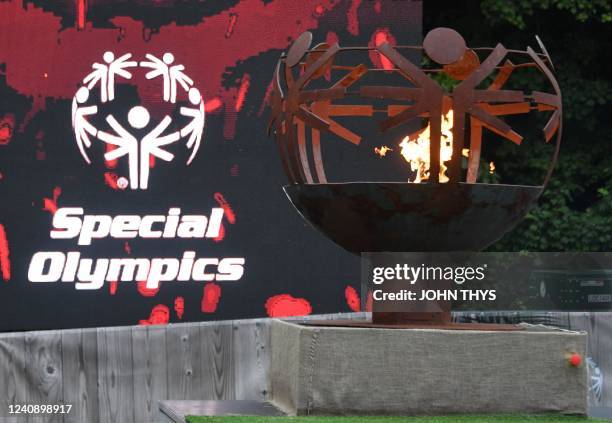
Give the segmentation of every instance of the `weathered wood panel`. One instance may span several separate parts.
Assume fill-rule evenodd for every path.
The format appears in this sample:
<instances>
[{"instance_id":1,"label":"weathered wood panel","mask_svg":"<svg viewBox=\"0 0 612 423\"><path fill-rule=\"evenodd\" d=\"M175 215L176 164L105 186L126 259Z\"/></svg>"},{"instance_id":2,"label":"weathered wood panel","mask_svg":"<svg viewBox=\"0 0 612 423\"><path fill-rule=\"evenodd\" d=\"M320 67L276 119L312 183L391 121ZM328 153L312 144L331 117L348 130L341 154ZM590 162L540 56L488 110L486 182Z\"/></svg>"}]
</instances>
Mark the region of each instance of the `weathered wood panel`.
<instances>
[{"instance_id":1,"label":"weathered wood panel","mask_svg":"<svg viewBox=\"0 0 612 423\"><path fill-rule=\"evenodd\" d=\"M588 354L603 375L601 390L601 396L591 392L590 399L594 406L605 407L612 407L612 313L607 312L595 313L589 313L581 312L579 313L571 313L570 318L570 328L574 330L583 330L589 332L588 345ZM598 377L594 373L592 377Z\"/></svg>"},{"instance_id":2,"label":"weathered wood panel","mask_svg":"<svg viewBox=\"0 0 612 423\"><path fill-rule=\"evenodd\" d=\"M62 352L60 331L51 331L49 332L30 332L25 334L25 372L27 392L26 404L39 405L60 404L63 399ZM63 422L63 416L59 414L31 414L26 421L34 423L54 423Z\"/></svg>"},{"instance_id":3,"label":"weathered wood panel","mask_svg":"<svg viewBox=\"0 0 612 423\"><path fill-rule=\"evenodd\" d=\"M147 422L160 420L157 403L161 399L266 399L268 394L268 319L194 323L164 326L126 327L0 334L0 418L14 420L5 412L9 404L25 404L30 402L73 405L70 414L53 416L51 421L66 422ZM325 315L306 318L333 318L339 315ZM363 317L363 314L349 314L343 318ZM32 416L30 421L40 421L40 417ZM22 422L28 418L18 418Z\"/></svg>"},{"instance_id":4,"label":"weathered wood panel","mask_svg":"<svg viewBox=\"0 0 612 423\"><path fill-rule=\"evenodd\" d=\"M201 347L202 351L200 364L203 375L203 385L202 398L207 399L233 399L236 397L235 390L235 379L233 351L233 339L234 333L232 321L213 324L202 324L200 328L201 334Z\"/></svg>"},{"instance_id":5,"label":"weathered wood panel","mask_svg":"<svg viewBox=\"0 0 612 423\"><path fill-rule=\"evenodd\" d=\"M202 351L202 345L200 337L200 325L196 323L169 325L167 329L166 342L167 358L168 380L168 399L194 399L203 398L204 394L204 374L203 370L200 366Z\"/></svg>"},{"instance_id":6,"label":"weathered wood panel","mask_svg":"<svg viewBox=\"0 0 612 423\"><path fill-rule=\"evenodd\" d=\"M158 401L166 399L168 395L167 367L168 363L166 352L166 328L158 326L149 326L145 327L133 327L132 332L133 341L132 348L134 383L134 403L142 406L134 407L134 417L136 422L145 422L156 421L160 419Z\"/></svg>"},{"instance_id":7,"label":"weathered wood panel","mask_svg":"<svg viewBox=\"0 0 612 423\"><path fill-rule=\"evenodd\" d=\"M97 330L98 366L98 381L99 421L110 423L127 423L134 422L135 407L134 398L134 383L132 349L132 333L131 328L101 328ZM138 404L142 408L145 404Z\"/></svg>"},{"instance_id":8,"label":"weathered wood panel","mask_svg":"<svg viewBox=\"0 0 612 423\"><path fill-rule=\"evenodd\" d=\"M83 330L67 330L62 332L62 368L64 380L63 387L63 403L72 405L71 412L64 416L64 422L70 423L95 422L98 418L98 367L97 334L95 329L85 329Z\"/></svg>"},{"instance_id":9,"label":"weathered wood panel","mask_svg":"<svg viewBox=\"0 0 612 423\"><path fill-rule=\"evenodd\" d=\"M241 399L256 400L267 400L268 396L269 388L267 376L269 371L269 325L266 321L258 320L246 323L237 323L233 325L233 352L235 367L235 385L236 397Z\"/></svg>"},{"instance_id":10,"label":"weathered wood panel","mask_svg":"<svg viewBox=\"0 0 612 423\"><path fill-rule=\"evenodd\" d=\"M596 333L597 341L595 346L597 350L596 358L594 359L600 370L604 371L605 375L603 379L602 394L599 406L608 407L612 407L612 313L599 313L595 315L593 328Z\"/></svg>"},{"instance_id":11,"label":"weathered wood panel","mask_svg":"<svg viewBox=\"0 0 612 423\"><path fill-rule=\"evenodd\" d=\"M9 405L20 404L25 404L27 399L27 385L25 377L25 335L21 333L7 334L0 334L0 422L3 418L8 422L17 419L9 417Z\"/></svg>"}]
</instances>

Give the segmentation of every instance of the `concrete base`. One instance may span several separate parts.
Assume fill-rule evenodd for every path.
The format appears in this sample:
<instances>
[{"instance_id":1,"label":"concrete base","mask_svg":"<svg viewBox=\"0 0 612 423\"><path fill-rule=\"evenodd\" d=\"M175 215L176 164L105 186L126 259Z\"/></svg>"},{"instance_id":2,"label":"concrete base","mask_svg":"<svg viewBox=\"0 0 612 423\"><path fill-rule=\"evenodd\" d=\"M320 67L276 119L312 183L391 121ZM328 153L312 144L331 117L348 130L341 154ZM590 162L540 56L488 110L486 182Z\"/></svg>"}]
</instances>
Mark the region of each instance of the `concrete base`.
<instances>
[{"instance_id":1,"label":"concrete base","mask_svg":"<svg viewBox=\"0 0 612 423\"><path fill-rule=\"evenodd\" d=\"M587 414L587 371L584 365L573 367L568 364L567 356L574 352L586 357L586 332L574 332L539 326L525 325L525 330L506 332L484 331L462 331L427 329L384 329L308 326L277 320L271 322L271 361L270 374L272 403L292 415L319 414L435 415L448 414L538 413Z\"/></svg>"}]
</instances>

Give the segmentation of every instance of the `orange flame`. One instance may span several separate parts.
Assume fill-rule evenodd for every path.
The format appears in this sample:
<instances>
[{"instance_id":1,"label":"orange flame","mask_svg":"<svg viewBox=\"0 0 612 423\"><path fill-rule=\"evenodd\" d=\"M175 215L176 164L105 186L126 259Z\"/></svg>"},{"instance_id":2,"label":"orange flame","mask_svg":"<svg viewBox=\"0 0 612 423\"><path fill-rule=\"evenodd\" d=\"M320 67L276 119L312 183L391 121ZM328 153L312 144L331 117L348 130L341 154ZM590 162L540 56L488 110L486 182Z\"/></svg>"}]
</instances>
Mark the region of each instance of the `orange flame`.
<instances>
[{"instance_id":1,"label":"orange flame","mask_svg":"<svg viewBox=\"0 0 612 423\"><path fill-rule=\"evenodd\" d=\"M416 173L414 179L407 181L413 183L420 183L429 179L430 175L429 169L430 165L429 149L430 143L430 123L425 128L411 135L404 137L399 145L401 154L410 165L411 170ZM439 182L444 183L449 181L449 177L446 175L447 167L444 163L451 159L453 151L453 133L452 135L453 110L449 109L447 113L442 116L441 129L440 161ZM374 148L374 151L378 156L383 157L392 149L386 146L383 146ZM462 156L469 157L469 148L462 148ZM490 162L489 167L490 174L493 174L495 170L494 162Z\"/></svg>"},{"instance_id":2,"label":"orange flame","mask_svg":"<svg viewBox=\"0 0 612 423\"><path fill-rule=\"evenodd\" d=\"M415 179L408 182L419 183L428 180L430 175L429 173L430 163L429 155L430 135L430 123L424 129L411 136L406 136L399 145L401 149L401 153L405 160L410 163L411 170L416 172ZM452 129L453 113L452 109L442 116L441 129L440 161L439 182L443 183L449 180L448 176L446 175L447 167L444 163L452 158L453 142ZM464 149L463 154L465 155L467 149Z\"/></svg>"},{"instance_id":3,"label":"orange flame","mask_svg":"<svg viewBox=\"0 0 612 423\"><path fill-rule=\"evenodd\" d=\"M401 153L404 158L410 165L410 169L417 174L413 180L408 182L418 183L429 180L429 141L431 124L426 127L412 136L405 137L399 145L401 149ZM442 118L440 146L440 172L437 179L441 182L448 182L448 176L446 175L447 167L444 163L450 160L453 154L453 111L451 108ZM467 157L470 151L467 147L460 151L463 156Z\"/></svg>"},{"instance_id":4,"label":"orange flame","mask_svg":"<svg viewBox=\"0 0 612 423\"><path fill-rule=\"evenodd\" d=\"M386 146L382 146L380 147L375 147L374 150L375 154L379 155L380 157L384 157L389 151L393 151L394 150Z\"/></svg>"}]
</instances>

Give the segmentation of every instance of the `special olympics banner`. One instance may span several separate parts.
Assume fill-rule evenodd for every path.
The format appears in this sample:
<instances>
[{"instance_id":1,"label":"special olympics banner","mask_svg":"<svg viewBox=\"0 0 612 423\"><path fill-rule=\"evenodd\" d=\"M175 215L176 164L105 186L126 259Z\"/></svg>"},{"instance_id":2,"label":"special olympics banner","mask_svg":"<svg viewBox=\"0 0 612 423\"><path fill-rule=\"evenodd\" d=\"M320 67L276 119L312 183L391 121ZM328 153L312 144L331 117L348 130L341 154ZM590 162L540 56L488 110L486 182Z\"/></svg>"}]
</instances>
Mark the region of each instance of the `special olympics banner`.
<instances>
[{"instance_id":1,"label":"special olympics banner","mask_svg":"<svg viewBox=\"0 0 612 423\"><path fill-rule=\"evenodd\" d=\"M359 261L314 232L296 214L280 189L285 181L273 142L266 137L267 113L273 69L280 54L305 30L313 31L315 40L370 46L384 41L418 44L421 37L421 2L408 1L299 1L288 0L182 1L145 1L77 0L73 2L11 0L0 2L0 331L12 330L164 323L181 321L292 315L358 310Z\"/></svg>"}]
</instances>

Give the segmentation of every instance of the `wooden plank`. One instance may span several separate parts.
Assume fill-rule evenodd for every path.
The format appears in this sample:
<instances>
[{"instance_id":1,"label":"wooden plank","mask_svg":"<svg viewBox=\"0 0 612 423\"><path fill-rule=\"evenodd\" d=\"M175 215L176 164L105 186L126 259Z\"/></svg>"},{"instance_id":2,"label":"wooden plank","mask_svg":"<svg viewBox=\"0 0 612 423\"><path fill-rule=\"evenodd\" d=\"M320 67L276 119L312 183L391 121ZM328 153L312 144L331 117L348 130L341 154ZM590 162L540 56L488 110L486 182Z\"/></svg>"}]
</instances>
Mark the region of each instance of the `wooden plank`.
<instances>
[{"instance_id":1,"label":"wooden plank","mask_svg":"<svg viewBox=\"0 0 612 423\"><path fill-rule=\"evenodd\" d=\"M131 328L101 328L97 330L98 364L98 373L99 421L111 423L125 423L134 422L134 393L133 389L134 381L132 362L132 343Z\"/></svg>"},{"instance_id":2,"label":"wooden plank","mask_svg":"<svg viewBox=\"0 0 612 423\"><path fill-rule=\"evenodd\" d=\"M47 332L28 332L25 336L25 374L27 390L27 404L35 405L40 404L51 405L63 403L61 334L60 330ZM63 414L29 414L26 421L36 423L50 423L63 422Z\"/></svg>"},{"instance_id":3,"label":"wooden plank","mask_svg":"<svg viewBox=\"0 0 612 423\"><path fill-rule=\"evenodd\" d=\"M202 351L200 365L203 377L203 397L200 399L232 399L236 398L234 381L234 359L232 354L234 330L231 320L226 322L202 323L200 327Z\"/></svg>"},{"instance_id":4,"label":"wooden plank","mask_svg":"<svg viewBox=\"0 0 612 423\"><path fill-rule=\"evenodd\" d=\"M133 340L132 351L134 378L134 414L136 422L160 421L161 417L159 413L159 401L167 399L168 391L167 379L166 326L133 326L132 335Z\"/></svg>"},{"instance_id":5,"label":"wooden plank","mask_svg":"<svg viewBox=\"0 0 612 423\"><path fill-rule=\"evenodd\" d=\"M63 395L64 403L72 405L70 413L64 416L64 422L69 423L93 422L99 420L98 411L98 377L97 334L95 329L62 331L62 355Z\"/></svg>"},{"instance_id":6,"label":"wooden plank","mask_svg":"<svg viewBox=\"0 0 612 423\"><path fill-rule=\"evenodd\" d=\"M190 324L172 325L168 326L166 337L168 381L168 399L202 399L204 394L203 387L203 373L200 364L202 349L200 337L200 329L198 323L188 323Z\"/></svg>"},{"instance_id":7,"label":"wooden plank","mask_svg":"<svg viewBox=\"0 0 612 423\"><path fill-rule=\"evenodd\" d=\"M593 338L589 343L592 347L591 355L593 359L603 373L602 399L598 406L608 407L612 407L612 313L608 312L598 312L593 314L593 332L588 335Z\"/></svg>"},{"instance_id":8,"label":"wooden plank","mask_svg":"<svg viewBox=\"0 0 612 423\"><path fill-rule=\"evenodd\" d=\"M76 422L146 422L158 408L157 399L267 399L267 349L269 319L250 320L182 324L165 327L128 327L39 332L29 332L27 347L24 333L0 334L0 416L4 417L8 404L45 403L58 403L62 401L73 406L70 415L57 417L57 421ZM364 312L294 318L298 321L325 318L364 318Z\"/></svg>"},{"instance_id":9,"label":"wooden plank","mask_svg":"<svg viewBox=\"0 0 612 423\"><path fill-rule=\"evenodd\" d=\"M9 405L25 404L27 402L26 393L25 368L25 335L22 333L0 334L0 420L12 421L13 417L9 417Z\"/></svg>"},{"instance_id":10,"label":"wooden plank","mask_svg":"<svg viewBox=\"0 0 612 423\"><path fill-rule=\"evenodd\" d=\"M573 312L569 314L570 329L577 331L584 331L588 332L587 347L587 357L591 358L603 373L604 377L603 381L601 401L598 402L594 394L589 393L589 406L603 406L603 403L607 402L605 385L607 385L606 379L610 369L602 366L599 350L597 345L599 336L598 329L596 325L596 313L580 312ZM591 382L590 378L587 382L590 386Z\"/></svg>"},{"instance_id":11,"label":"wooden plank","mask_svg":"<svg viewBox=\"0 0 612 423\"><path fill-rule=\"evenodd\" d=\"M269 380L269 328L269 322L262 320L243 321L235 323L233 327L233 352L235 372L235 390L237 399L246 400L257 400L264 401L268 399L270 387Z\"/></svg>"}]
</instances>

